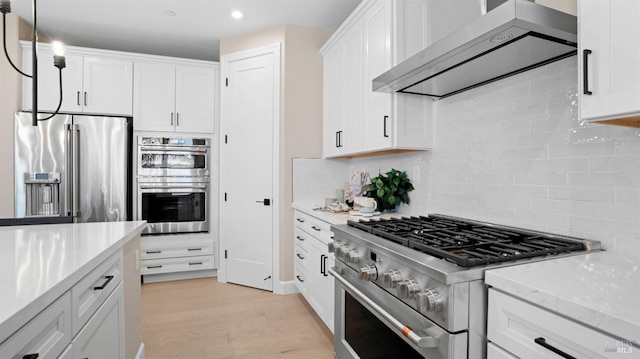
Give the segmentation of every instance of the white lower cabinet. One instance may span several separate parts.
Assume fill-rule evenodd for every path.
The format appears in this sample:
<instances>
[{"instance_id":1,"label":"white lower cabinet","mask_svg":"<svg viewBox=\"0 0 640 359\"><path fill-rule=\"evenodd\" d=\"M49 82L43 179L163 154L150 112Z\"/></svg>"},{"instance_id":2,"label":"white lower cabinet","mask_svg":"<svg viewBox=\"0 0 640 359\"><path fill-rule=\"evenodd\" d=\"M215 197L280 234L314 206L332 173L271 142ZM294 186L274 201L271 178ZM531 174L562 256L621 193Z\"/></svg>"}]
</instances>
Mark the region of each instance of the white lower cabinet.
<instances>
[{"instance_id":1,"label":"white lower cabinet","mask_svg":"<svg viewBox=\"0 0 640 359\"><path fill-rule=\"evenodd\" d=\"M607 343L617 343L617 339L613 337L536 305L491 288L489 291L488 308L487 336L489 341L488 354L488 359L505 358L575 358L592 358L617 357L615 353L605 351Z\"/></svg>"},{"instance_id":2,"label":"white lower cabinet","mask_svg":"<svg viewBox=\"0 0 640 359\"><path fill-rule=\"evenodd\" d=\"M298 211L295 211L295 237L294 254L295 258L294 270L295 282L298 289L303 295L309 304L333 333L334 327L334 278L328 274L328 269L334 265L335 261L333 254L328 252L327 244L332 240L333 234L330 230L330 224L321 220Z\"/></svg>"},{"instance_id":3,"label":"white lower cabinet","mask_svg":"<svg viewBox=\"0 0 640 359\"><path fill-rule=\"evenodd\" d=\"M106 359L115 359L119 358L124 359L124 307L123 286L121 282L105 302L104 302L74 339L72 343L73 358Z\"/></svg>"},{"instance_id":4,"label":"white lower cabinet","mask_svg":"<svg viewBox=\"0 0 640 359\"><path fill-rule=\"evenodd\" d=\"M209 234L203 235L190 235L152 236L142 237L141 250L141 274L146 275L161 274L215 269L214 246L214 241Z\"/></svg>"},{"instance_id":5,"label":"white lower cabinet","mask_svg":"<svg viewBox=\"0 0 640 359\"><path fill-rule=\"evenodd\" d=\"M38 359L53 359L58 357L63 351L71 340L71 304L69 292L67 292L46 308L19 330L0 345L0 358L15 359L30 358L36 355Z\"/></svg>"},{"instance_id":6,"label":"white lower cabinet","mask_svg":"<svg viewBox=\"0 0 640 359\"><path fill-rule=\"evenodd\" d=\"M34 358L43 359L125 359L124 328L124 295L122 269L122 251L118 251L99 265L51 304L44 309L20 329L0 344L0 359L14 359Z\"/></svg>"}]
</instances>

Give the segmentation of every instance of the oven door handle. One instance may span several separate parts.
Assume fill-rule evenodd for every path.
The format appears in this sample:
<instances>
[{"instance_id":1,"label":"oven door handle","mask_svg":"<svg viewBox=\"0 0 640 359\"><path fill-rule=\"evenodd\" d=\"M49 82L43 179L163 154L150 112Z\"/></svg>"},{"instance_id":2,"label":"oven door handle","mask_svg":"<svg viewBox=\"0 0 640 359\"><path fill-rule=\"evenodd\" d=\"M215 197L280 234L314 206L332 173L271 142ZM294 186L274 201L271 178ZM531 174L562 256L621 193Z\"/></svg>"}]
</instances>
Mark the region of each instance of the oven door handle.
<instances>
[{"instance_id":1,"label":"oven door handle","mask_svg":"<svg viewBox=\"0 0 640 359\"><path fill-rule=\"evenodd\" d=\"M187 154L204 154L208 153L208 148L204 148L192 149L182 147L140 147L138 151L142 152L154 154L161 154L164 152L181 152Z\"/></svg>"},{"instance_id":2,"label":"oven door handle","mask_svg":"<svg viewBox=\"0 0 640 359\"><path fill-rule=\"evenodd\" d=\"M204 185L181 185L163 186L157 185L155 186L151 185L139 185L139 188L142 190L156 189L161 190L185 189L201 189L206 190L208 186Z\"/></svg>"},{"instance_id":3,"label":"oven door handle","mask_svg":"<svg viewBox=\"0 0 640 359\"><path fill-rule=\"evenodd\" d=\"M360 291L345 279L341 274L337 272L337 268L334 267L327 270L337 280L359 301L367 305L372 312L396 329L412 343L421 348L433 348L438 346L438 338L435 336L420 336L413 331L413 329L403 324Z\"/></svg>"}]
</instances>

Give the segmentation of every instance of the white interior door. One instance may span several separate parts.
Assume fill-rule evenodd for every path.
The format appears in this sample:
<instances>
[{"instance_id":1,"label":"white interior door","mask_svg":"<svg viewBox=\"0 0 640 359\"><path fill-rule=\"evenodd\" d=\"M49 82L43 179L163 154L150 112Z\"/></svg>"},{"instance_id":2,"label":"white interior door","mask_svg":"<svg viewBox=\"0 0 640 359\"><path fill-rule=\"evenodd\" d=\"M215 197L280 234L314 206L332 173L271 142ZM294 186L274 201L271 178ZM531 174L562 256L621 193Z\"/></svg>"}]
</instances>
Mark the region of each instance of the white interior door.
<instances>
[{"instance_id":1,"label":"white interior door","mask_svg":"<svg viewBox=\"0 0 640 359\"><path fill-rule=\"evenodd\" d=\"M279 122L279 52L272 51L249 53L244 56L230 56L222 59L223 73L222 96L221 139L221 267L224 266L226 281L267 290L273 290L273 276L274 216L277 209L274 205L276 194L274 183L276 151L274 130Z\"/></svg>"}]
</instances>

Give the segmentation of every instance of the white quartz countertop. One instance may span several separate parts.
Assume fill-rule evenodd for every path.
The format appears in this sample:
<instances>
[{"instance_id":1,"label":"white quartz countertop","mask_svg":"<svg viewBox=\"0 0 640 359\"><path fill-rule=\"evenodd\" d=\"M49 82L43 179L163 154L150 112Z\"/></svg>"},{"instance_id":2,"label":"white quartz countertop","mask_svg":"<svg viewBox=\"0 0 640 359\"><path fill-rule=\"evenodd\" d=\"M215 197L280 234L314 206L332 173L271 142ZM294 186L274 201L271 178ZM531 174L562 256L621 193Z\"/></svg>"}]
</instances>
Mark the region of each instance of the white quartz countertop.
<instances>
[{"instance_id":1,"label":"white quartz countertop","mask_svg":"<svg viewBox=\"0 0 640 359\"><path fill-rule=\"evenodd\" d=\"M402 214L394 213L386 213L379 215L372 216L350 215L349 212L344 212L334 213L322 210L314 210L314 204L310 203L304 203L296 202L291 205L295 209L312 216L331 224L332 225L347 224L348 219L349 220L357 221L362 219L366 220L370 219L374 219L398 217L402 216Z\"/></svg>"},{"instance_id":2,"label":"white quartz countertop","mask_svg":"<svg viewBox=\"0 0 640 359\"><path fill-rule=\"evenodd\" d=\"M86 223L19 226L11 227L0 227L0 343L61 295L99 264L122 247L144 229L145 221L128 222Z\"/></svg>"},{"instance_id":3,"label":"white quartz countertop","mask_svg":"<svg viewBox=\"0 0 640 359\"><path fill-rule=\"evenodd\" d=\"M498 289L536 304L544 308L561 314L597 329L614 335L625 341L640 343L640 257L629 256L606 251L600 251L587 254L567 257L492 270L485 272L485 282Z\"/></svg>"}]
</instances>

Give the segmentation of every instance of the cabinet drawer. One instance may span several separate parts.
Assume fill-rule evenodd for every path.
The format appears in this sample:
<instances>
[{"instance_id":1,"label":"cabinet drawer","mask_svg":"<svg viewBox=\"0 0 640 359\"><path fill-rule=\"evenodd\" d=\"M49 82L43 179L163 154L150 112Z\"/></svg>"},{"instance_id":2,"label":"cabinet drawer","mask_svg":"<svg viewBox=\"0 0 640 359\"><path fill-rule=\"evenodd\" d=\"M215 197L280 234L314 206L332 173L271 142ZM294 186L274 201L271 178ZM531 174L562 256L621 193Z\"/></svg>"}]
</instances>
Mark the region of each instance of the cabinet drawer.
<instances>
[{"instance_id":1,"label":"cabinet drawer","mask_svg":"<svg viewBox=\"0 0 640 359\"><path fill-rule=\"evenodd\" d=\"M71 341L71 302L69 292L67 292L50 305L0 345L0 358L22 358L27 355L32 354L38 354L38 359L55 359L62 353Z\"/></svg>"},{"instance_id":2,"label":"cabinet drawer","mask_svg":"<svg viewBox=\"0 0 640 359\"><path fill-rule=\"evenodd\" d=\"M296 286L302 295L303 294L306 298L308 295L308 272L300 264L296 263L294 267L294 274L295 278L294 279Z\"/></svg>"},{"instance_id":3,"label":"cabinet drawer","mask_svg":"<svg viewBox=\"0 0 640 359\"><path fill-rule=\"evenodd\" d=\"M78 332L81 329L114 289L122 280L122 252L119 251L106 260L72 287L71 292L72 319L71 326L74 337Z\"/></svg>"},{"instance_id":4,"label":"cabinet drawer","mask_svg":"<svg viewBox=\"0 0 640 359\"><path fill-rule=\"evenodd\" d=\"M490 359L519 359L507 352L493 343L488 343L487 346L487 358Z\"/></svg>"},{"instance_id":5,"label":"cabinet drawer","mask_svg":"<svg viewBox=\"0 0 640 359\"><path fill-rule=\"evenodd\" d=\"M519 358L558 358L558 354L554 353L551 347L577 358L601 358L611 350L618 350L618 345L621 350L631 351L632 349L625 344L614 338L550 311L500 292L494 289L489 289L488 318L488 339L507 351Z\"/></svg>"},{"instance_id":6,"label":"cabinet drawer","mask_svg":"<svg viewBox=\"0 0 640 359\"><path fill-rule=\"evenodd\" d=\"M307 226L307 224L309 221L310 217L307 215L301 212L297 211L295 211L294 218L294 222L296 227L303 229Z\"/></svg>"},{"instance_id":7,"label":"cabinet drawer","mask_svg":"<svg viewBox=\"0 0 640 359\"><path fill-rule=\"evenodd\" d=\"M215 269L215 263L213 255L208 255L206 256L199 256L175 258L145 260L141 261L141 274L145 275L167 273L191 271L209 269Z\"/></svg>"},{"instance_id":8,"label":"cabinet drawer","mask_svg":"<svg viewBox=\"0 0 640 359\"><path fill-rule=\"evenodd\" d=\"M213 242L187 243L180 243L168 245L167 244L154 246L153 243L149 244L154 239L152 239L141 248L141 260L152 259L182 257L209 255L214 254L214 249Z\"/></svg>"},{"instance_id":9,"label":"cabinet drawer","mask_svg":"<svg viewBox=\"0 0 640 359\"><path fill-rule=\"evenodd\" d=\"M296 228L302 230L318 239L326 245L333 240L333 233L330 228L331 226L329 223L305 214L300 212L296 211L295 216L295 222Z\"/></svg>"},{"instance_id":10,"label":"cabinet drawer","mask_svg":"<svg viewBox=\"0 0 640 359\"><path fill-rule=\"evenodd\" d=\"M305 249L299 245L295 245L295 254L294 252L295 260L296 264L300 265L304 269L308 270L308 263L310 259L309 256L309 252Z\"/></svg>"}]
</instances>

